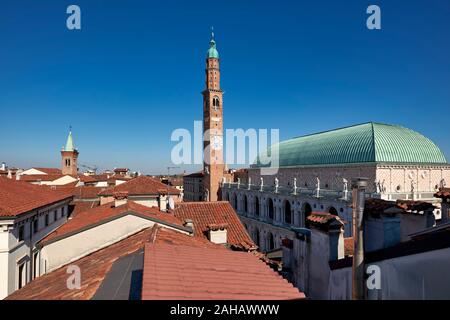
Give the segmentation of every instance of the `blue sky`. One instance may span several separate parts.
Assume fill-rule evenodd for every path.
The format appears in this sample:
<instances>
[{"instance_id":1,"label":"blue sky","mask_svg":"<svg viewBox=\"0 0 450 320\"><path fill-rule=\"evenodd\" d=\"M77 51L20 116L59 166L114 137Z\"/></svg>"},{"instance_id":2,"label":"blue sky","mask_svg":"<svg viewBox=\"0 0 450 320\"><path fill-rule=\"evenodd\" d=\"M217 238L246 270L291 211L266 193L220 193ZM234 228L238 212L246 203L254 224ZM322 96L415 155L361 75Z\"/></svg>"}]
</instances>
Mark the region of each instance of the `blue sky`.
<instances>
[{"instance_id":1,"label":"blue sky","mask_svg":"<svg viewBox=\"0 0 450 320\"><path fill-rule=\"evenodd\" d=\"M450 160L450 128L448 115L450 108L450 2L446 0L416 1L272 1L252 0L190 1L88 1L16 0L0 2L0 111L2 115L0 126L0 160L14 166L60 166L59 150L65 142L69 125L73 126L75 144L80 150L80 162L106 168L124 166L147 173L164 173L170 164L171 132L177 128L193 129L193 121L202 119L202 97L200 93L204 88L204 60L209 41L210 25L214 26L221 63L225 128L279 128L282 139L368 121L376 121L403 125L420 132L433 140ZM69 31L66 27L66 7L71 4L80 5L82 15L82 31ZM371 31L366 28L366 9L371 3L381 6L382 30Z\"/></svg>"}]
</instances>

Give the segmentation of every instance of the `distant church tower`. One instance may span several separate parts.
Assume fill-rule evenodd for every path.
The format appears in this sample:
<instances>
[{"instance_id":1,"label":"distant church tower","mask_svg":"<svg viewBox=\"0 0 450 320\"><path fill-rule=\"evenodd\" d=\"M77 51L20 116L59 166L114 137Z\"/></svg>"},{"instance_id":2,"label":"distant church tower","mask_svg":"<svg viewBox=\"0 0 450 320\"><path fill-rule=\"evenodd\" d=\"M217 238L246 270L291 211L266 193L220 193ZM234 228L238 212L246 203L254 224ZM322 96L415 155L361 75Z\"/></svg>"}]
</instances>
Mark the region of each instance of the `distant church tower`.
<instances>
[{"instance_id":1,"label":"distant church tower","mask_svg":"<svg viewBox=\"0 0 450 320\"><path fill-rule=\"evenodd\" d=\"M223 101L222 99L223 93L220 87L219 53L216 48L216 44L214 38L214 33L211 33L210 47L207 52L206 65L206 89L202 92L203 96L203 119L204 141L204 174L203 185L205 193L205 201L218 201L219 184L222 179L225 167L223 157Z\"/></svg>"},{"instance_id":2,"label":"distant church tower","mask_svg":"<svg viewBox=\"0 0 450 320\"><path fill-rule=\"evenodd\" d=\"M63 148L61 152L62 162L61 166L62 170L62 174L67 175L77 175L78 171L77 164L77 160L79 152L78 151L74 146L73 142L72 133L70 129L66 144Z\"/></svg>"}]
</instances>

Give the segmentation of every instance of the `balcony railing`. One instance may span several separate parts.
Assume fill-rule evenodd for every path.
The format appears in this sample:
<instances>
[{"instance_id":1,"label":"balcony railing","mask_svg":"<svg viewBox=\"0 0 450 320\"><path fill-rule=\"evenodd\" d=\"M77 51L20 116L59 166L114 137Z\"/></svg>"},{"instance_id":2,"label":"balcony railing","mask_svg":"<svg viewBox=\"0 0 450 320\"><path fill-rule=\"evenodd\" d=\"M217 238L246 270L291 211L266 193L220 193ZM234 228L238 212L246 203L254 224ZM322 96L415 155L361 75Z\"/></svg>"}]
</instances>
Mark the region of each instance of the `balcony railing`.
<instances>
[{"instance_id":1,"label":"balcony railing","mask_svg":"<svg viewBox=\"0 0 450 320\"><path fill-rule=\"evenodd\" d=\"M346 193L342 190L318 189L320 190L309 188L301 188L297 187L294 191L294 188L290 186L285 186L265 185L262 186L254 184L248 185L248 184L233 182L221 183L221 187L225 189L237 189L262 192L288 196L307 196L319 198L324 198L349 201L352 201L352 194L351 190L347 191ZM398 192L388 193L366 192L366 198L378 198L395 201L396 200L416 200L429 201L436 200L434 197L434 192Z\"/></svg>"}]
</instances>

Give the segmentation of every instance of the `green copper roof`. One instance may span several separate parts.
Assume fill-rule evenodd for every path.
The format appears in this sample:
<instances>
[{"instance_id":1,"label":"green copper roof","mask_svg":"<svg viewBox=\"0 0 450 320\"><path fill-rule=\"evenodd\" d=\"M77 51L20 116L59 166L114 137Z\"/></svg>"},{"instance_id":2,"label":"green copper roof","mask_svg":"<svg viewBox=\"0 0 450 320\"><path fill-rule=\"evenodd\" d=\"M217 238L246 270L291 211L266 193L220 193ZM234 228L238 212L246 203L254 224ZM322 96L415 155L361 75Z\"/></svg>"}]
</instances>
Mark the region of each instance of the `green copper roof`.
<instances>
[{"instance_id":1,"label":"green copper roof","mask_svg":"<svg viewBox=\"0 0 450 320\"><path fill-rule=\"evenodd\" d=\"M216 48L216 44L214 38L214 32L211 33L210 47L207 52L207 58L214 58L219 59L219 54Z\"/></svg>"},{"instance_id":2,"label":"green copper roof","mask_svg":"<svg viewBox=\"0 0 450 320\"><path fill-rule=\"evenodd\" d=\"M359 163L415 163L440 164L447 163L446 158L438 147L429 139L417 132L400 126L371 122L295 138L279 143L279 166L324 165ZM258 161L253 167L261 167Z\"/></svg>"},{"instance_id":3,"label":"green copper roof","mask_svg":"<svg viewBox=\"0 0 450 320\"><path fill-rule=\"evenodd\" d=\"M74 147L73 143L72 132L70 131L68 136L64 151L74 151Z\"/></svg>"}]
</instances>

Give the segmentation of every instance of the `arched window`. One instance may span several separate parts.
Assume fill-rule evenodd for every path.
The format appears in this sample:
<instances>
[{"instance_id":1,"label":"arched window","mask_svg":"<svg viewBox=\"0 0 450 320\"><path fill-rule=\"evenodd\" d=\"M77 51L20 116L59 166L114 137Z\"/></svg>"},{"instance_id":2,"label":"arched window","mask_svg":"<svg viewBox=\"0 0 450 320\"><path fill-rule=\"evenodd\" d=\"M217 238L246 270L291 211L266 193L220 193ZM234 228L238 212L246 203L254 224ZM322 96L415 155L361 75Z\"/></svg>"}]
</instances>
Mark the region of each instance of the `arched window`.
<instances>
[{"instance_id":1,"label":"arched window","mask_svg":"<svg viewBox=\"0 0 450 320\"><path fill-rule=\"evenodd\" d=\"M235 193L233 196L233 203L232 205L235 210L237 210L237 197Z\"/></svg>"},{"instance_id":2,"label":"arched window","mask_svg":"<svg viewBox=\"0 0 450 320\"><path fill-rule=\"evenodd\" d=\"M290 224L292 223L291 212L291 206L289 201L285 201L284 210L284 222L288 224Z\"/></svg>"},{"instance_id":3,"label":"arched window","mask_svg":"<svg viewBox=\"0 0 450 320\"><path fill-rule=\"evenodd\" d=\"M255 197L255 215L258 216L260 215L260 211L259 198L257 197Z\"/></svg>"},{"instance_id":4,"label":"arched window","mask_svg":"<svg viewBox=\"0 0 450 320\"><path fill-rule=\"evenodd\" d=\"M260 247L260 238L259 231L256 227L254 235L254 241L257 246Z\"/></svg>"},{"instance_id":5,"label":"arched window","mask_svg":"<svg viewBox=\"0 0 450 320\"><path fill-rule=\"evenodd\" d=\"M269 251L274 249L275 247L274 238L273 234L269 232L268 235L268 249Z\"/></svg>"},{"instance_id":6,"label":"arched window","mask_svg":"<svg viewBox=\"0 0 450 320\"><path fill-rule=\"evenodd\" d=\"M333 207L330 207L328 212L333 215L337 216L338 215L338 211Z\"/></svg>"},{"instance_id":7,"label":"arched window","mask_svg":"<svg viewBox=\"0 0 450 320\"><path fill-rule=\"evenodd\" d=\"M213 98L213 106L216 111L220 106L220 101L218 97L216 96L214 97Z\"/></svg>"},{"instance_id":8,"label":"arched window","mask_svg":"<svg viewBox=\"0 0 450 320\"><path fill-rule=\"evenodd\" d=\"M270 220L273 220L274 218L274 206L273 202L271 198L269 198L268 203L268 216Z\"/></svg>"},{"instance_id":9,"label":"arched window","mask_svg":"<svg viewBox=\"0 0 450 320\"><path fill-rule=\"evenodd\" d=\"M244 212L247 213L248 213L248 200L246 195L244 195Z\"/></svg>"},{"instance_id":10,"label":"arched window","mask_svg":"<svg viewBox=\"0 0 450 320\"><path fill-rule=\"evenodd\" d=\"M303 207L303 211L305 222L304 220L304 225L307 226L307 217L312 213L312 209L310 204L309 203L305 203Z\"/></svg>"}]
</instances>

